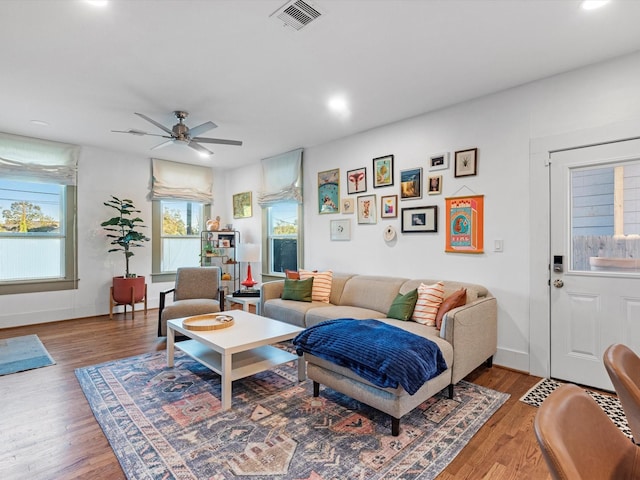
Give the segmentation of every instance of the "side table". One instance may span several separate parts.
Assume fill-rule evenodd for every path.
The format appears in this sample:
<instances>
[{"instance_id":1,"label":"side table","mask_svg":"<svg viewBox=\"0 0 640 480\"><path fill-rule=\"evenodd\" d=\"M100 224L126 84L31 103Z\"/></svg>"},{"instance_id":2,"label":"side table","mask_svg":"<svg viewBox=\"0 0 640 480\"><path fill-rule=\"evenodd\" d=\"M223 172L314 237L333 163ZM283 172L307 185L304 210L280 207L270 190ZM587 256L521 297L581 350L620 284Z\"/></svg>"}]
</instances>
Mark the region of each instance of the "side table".
<instances>
[{"instance_id":1,"label":"side table","mask_svg":"<svg viewBox=\"0 0 640 480\"><path fill-rule=\"evenodd\" d=\"M229 302L240 304L243 306L243 310L249 312L249 305L254 305L256 309L256 315L260 315L260 311L261 297L235 297L230 294L225 296L225 300Z\"/></svg>"}]
</instances>

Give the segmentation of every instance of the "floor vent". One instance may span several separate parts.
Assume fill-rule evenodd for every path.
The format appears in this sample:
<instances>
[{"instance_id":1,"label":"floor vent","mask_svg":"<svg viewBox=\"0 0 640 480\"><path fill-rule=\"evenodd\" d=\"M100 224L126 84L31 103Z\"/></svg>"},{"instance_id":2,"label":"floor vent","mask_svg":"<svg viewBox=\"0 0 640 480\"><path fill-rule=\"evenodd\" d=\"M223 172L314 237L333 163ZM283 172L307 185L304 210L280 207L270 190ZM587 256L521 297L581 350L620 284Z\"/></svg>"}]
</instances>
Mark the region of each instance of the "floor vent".
<instances>
[{"instance_id":1,"label":"floor vent","mask_svg":"<svg viewBox=\"0 0 640 480\"><path fill-rule=\"evenodd\" d=\"M290 26L296 30L300 30L321 16L322 14L317 8L309 3L302 0L293 0L288 2L271 15L272 16L284 22L285 26Z\"/></svg>"}]
</instances>

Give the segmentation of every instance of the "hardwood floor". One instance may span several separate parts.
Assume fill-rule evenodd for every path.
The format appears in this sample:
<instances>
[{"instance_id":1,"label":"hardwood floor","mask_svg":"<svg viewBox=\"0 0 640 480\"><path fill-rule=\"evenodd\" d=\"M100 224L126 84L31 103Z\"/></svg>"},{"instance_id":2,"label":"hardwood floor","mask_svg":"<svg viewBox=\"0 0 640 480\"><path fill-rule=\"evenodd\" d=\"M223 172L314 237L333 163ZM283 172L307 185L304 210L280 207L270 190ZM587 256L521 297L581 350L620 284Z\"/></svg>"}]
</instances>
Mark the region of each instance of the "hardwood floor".
<instances>
[{"instance_id":1,"label":"hardwood floor","mask_svg":"<svg viewBox=\"0 0 640 480\"><path fill-rule=\"evenodd\" d=\"M94 417L74 373L75 368L165 349L165 340L157 337L157 310L149 310L148 315L138 311L133 321L130 314L115 314L113 320L105 316L0 330L0 338L37 334L55 360L57 365L0 377L0 476L3 480L116 479L126 479L111 448ZM532 424L537 409L519 401L520 397L540 379L495 366L491 368L481 367L467 377L469 381L511 394L510 399L491 418L440 476L438 480L483 479L491 480L514 479L550 479L535 439Z\"/></svg>"}]
</instances>

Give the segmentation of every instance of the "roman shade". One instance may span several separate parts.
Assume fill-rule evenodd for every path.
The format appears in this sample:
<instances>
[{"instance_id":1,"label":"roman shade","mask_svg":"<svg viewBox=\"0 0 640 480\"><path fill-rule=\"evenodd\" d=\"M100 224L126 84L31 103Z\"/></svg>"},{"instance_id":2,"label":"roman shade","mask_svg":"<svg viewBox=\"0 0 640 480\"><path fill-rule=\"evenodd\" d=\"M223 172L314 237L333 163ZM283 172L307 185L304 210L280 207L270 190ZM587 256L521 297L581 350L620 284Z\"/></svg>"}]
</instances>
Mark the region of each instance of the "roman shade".
<instances>
[{"instance_id":1,"label":"roman shade","mask_svg":"<svg viewBox=\"0 0 640 480\"><path fill-rule=\"evenodd\" d=\"M0 176L11 180L32 182L51 183L63 185L76 185L77 179L77 164L80 150L78 146L34 138L3 133L0 133Z\"/></svg>"},{"instance_id":2,"label":"roman shade","mask_svg":"<svg viewBox=\"0 0 640 480\"><path fill-rule=\"evenodd\" d=\"M276 156L261 160L262 168L262 190L258 196L258 203L263 207L279 202L292 200L302 204L302 149L298 149Z\"/></svg>"},{"instance_id":3,"label":"roman shade","mask_svg":"<svg viewBox=\"0 0 640 480\"><path fill-rule=\"evenodd\" d=\"M152 159L152 177L151 196L152 200L174 199L195 201L205 203L212 203L213 197L213 173L212 168L158 159Z\"/></svg>"}]
</instances>

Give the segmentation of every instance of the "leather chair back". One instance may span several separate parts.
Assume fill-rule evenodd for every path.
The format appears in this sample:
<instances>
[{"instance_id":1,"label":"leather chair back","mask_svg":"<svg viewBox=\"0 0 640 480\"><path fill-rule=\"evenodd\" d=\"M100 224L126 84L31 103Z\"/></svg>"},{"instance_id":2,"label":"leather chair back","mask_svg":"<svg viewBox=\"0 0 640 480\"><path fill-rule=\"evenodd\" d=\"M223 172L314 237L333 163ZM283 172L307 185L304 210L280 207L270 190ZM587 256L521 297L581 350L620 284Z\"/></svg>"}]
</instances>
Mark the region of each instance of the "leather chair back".
<instances>
[{"instance_id":1,"label":"leather chair back","mask_svg":"<svg viewBox=\"0 0 640 480\"><path fill-rule=\"evenodd\" d=\"M629 347L621 344L614 344L607 348L603 356L604 365L615 389L623 409L636 444L640 444L640 357L633 352Z\"/></svg>"},{"instance_id":2,"label":"leather chair back","mask_svg":"<svg viewBox=\"0 0 640 480\"><path fill-rule=\"evenodd\" d=\"M613 423L595 401L581 388L567 383L555 391L541 404L534 421L535 434L552 477L557 480L577 480L582 479L613 480L640 479L640 449L627 438Z\"/></svg>"}]
</instances>

